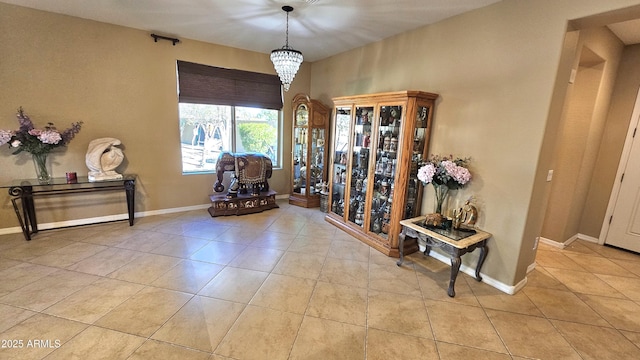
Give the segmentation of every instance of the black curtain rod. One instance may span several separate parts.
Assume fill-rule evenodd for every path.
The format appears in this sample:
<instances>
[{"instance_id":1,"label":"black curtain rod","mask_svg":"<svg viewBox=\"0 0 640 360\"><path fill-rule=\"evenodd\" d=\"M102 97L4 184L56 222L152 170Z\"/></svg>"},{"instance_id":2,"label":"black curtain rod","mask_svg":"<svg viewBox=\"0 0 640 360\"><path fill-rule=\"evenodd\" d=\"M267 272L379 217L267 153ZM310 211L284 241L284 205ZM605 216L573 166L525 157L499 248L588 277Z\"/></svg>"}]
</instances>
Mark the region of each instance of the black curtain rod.
<instances>
[{"instance_id":1,"label":"black curtain rod","mask_svg":"<svg viewBox=\"0 0 640 360\"><path fill-rule=\"evenodd\" d=\"M158 40L158 39L171 41L174 47L176 44L176 43L180 42L180 40L176 38L173 38L155 34L151 34L150 36L154 38L154 42L157 42Z\"/></svg>"}]
</instances>

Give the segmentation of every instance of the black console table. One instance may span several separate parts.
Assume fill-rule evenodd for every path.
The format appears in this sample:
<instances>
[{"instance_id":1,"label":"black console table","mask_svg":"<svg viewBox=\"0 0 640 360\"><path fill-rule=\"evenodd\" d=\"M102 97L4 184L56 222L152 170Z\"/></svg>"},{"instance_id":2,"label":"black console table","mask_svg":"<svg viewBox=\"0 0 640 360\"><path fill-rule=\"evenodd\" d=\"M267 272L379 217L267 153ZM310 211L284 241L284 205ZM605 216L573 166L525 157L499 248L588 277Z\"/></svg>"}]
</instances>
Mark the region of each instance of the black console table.
<instances>
[{"instance_id":1,"label":"black console table","mask_svg":"<svg viewBox=\"0 0 640 360\"><path fill-rule=\"evenodd\" d=\"M417 239L418 243L423 242L425 246L424 255L428 255L430 251L431 247L437 247L445 251L451 257L451 272L449 285L447 293L451 297L455 297L455 291L454 287L461 263L461 256L480 247L480 254L475 271L476 281L482 281L480 271L488 252L486 242L493 235L478 229L474 229L472 233L451 229L446 231L439 229L429 229L422 225L424 221L424 216L414 218L400 221L402 227L402 231L399 237L399 242L400 258L397 262L397 266L401 266L404 260L404 244L406 236Z\"/></svg>"},{"instance_id":2,"label":"black console table","mask_svg":"<svg viewBox=\"0 0 640 360\"><path fill-rule=\"evenodd\" d=\"M62 195L81 193L93 193L98 192L124 190L126 195L129 225L133 226L134 221L135 197L135 185L136 175L124 175L122 179L90 182L87 177L78 177L76 183L67 183L66 178L54 178L47 184L40 184L37 179L21 180L16 180L7 185L0 185L0 188L7 188L18 220L26 240L31 240L31 235L38 232L38 228L34 201L34 197ZM20 201L20 206L16 203Z\"/></svg>"}]
</instances>

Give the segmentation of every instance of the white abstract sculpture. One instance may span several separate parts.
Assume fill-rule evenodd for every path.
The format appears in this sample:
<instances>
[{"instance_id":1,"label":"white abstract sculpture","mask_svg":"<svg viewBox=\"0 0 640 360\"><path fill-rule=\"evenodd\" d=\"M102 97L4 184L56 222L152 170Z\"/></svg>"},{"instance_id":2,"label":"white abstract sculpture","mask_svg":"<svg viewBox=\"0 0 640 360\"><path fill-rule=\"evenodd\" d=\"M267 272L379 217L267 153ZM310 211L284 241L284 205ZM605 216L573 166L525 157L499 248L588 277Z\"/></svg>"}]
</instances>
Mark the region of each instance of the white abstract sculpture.
<instances>
[{"instance_id":1,"label":"white abstract sculpture","mask_svg":"<svg viewBox=\"0 0 640 360\"><path fill-rule=\"evenodd\" d=\"M123 179L123 175L118 173L114 170L121 164L124 159L124 155L121 149L115 146L122 144L120 140L113 138L101 138L90 141L85 159L86 164L89 169L88 176L89 181L93 182L98 181Z\"/></svg>"}]
</instances>

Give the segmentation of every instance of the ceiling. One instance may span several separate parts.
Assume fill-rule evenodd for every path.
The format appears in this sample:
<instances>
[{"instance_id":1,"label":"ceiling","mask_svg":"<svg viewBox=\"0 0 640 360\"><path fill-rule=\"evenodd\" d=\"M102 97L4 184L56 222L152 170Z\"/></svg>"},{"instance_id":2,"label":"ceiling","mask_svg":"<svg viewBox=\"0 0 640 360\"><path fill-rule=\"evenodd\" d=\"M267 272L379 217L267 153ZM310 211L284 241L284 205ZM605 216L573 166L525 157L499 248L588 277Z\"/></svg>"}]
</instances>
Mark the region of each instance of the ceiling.
<instances>
[{"instance_id":1,"label":"ceiling","mask_svg":"<svg viewBox=\"0 0 640 360\"><path fill-rule=\"evenodd\" d=\"M61 1L43 0L0 0L1 2L139 29L158 34L178 38L186 38L264 53L285 45L286 14L281 8L286 4L295 8L289 15L289 45L302 52L306 61L315 61L466 12L495 3L502 0L65 0ZM607 25L626 45L640 44L640 19Z\"/></svg>"},{"instance_id":2,"label":"ceiling","mask_svg":"<svg viewBox=\"0 0 640 360\"><path fill-rule=\"evenodd\" d=\"M63 0L59 1L45 0L0 0L2 2L129 27L178 38L187 38L265 53L285 45L286 13L281 9L284 4L295 8L289 15L289 46L302 52L306 61L315 61L469 11L495 3L501 0Z\"/></svg>"},{"instance_id":3,"label":"ceiling","mask_svg":"<svg viewBox=\"0 0 640 360\"><path fill-rule=\"evenodd\" d=\"M620 39L626 45L631 45L640 43L640 19L631 20L608 25L609 29Z\"/></svg>"}]
</instances>

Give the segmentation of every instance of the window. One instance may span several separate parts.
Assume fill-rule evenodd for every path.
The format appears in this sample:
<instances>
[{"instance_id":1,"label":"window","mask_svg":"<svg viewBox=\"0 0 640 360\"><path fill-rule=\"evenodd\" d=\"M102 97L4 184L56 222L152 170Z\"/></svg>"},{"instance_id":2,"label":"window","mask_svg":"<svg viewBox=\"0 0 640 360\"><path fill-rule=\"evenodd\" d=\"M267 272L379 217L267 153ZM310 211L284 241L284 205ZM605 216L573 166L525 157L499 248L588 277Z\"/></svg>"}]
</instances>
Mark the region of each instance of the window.
<instances>
[{"instance_id":1,"label":"window","mask_svg":"<svg viewBox=\"0 0 640 360\"><path fill-rule=\"evenodd\" d=\"M244 71L220 68L186 62L177 61L179 96L179 118L183 173L214 172L217 158L221 151L244 152L260 152L270 157L274 167L280 167L280 131L282 102L281 85L278 76Z\"/></svg>"},{"instance_id":2,"label":"window","mask_svg":"<svg viewBox=\"0 0 640 360\"><path fill-rule=\"evenodd\" d=\"M279 166L279 146L278 137L281 111L247 107L237 107L225 105L219 105L179 103L182 162L183 173L214 172L217 158L221 151L244 152L259 152L265 154L271 158L274 168Z\"/></svg>"}]
</instances>

